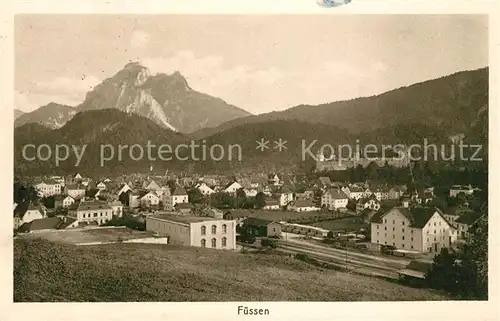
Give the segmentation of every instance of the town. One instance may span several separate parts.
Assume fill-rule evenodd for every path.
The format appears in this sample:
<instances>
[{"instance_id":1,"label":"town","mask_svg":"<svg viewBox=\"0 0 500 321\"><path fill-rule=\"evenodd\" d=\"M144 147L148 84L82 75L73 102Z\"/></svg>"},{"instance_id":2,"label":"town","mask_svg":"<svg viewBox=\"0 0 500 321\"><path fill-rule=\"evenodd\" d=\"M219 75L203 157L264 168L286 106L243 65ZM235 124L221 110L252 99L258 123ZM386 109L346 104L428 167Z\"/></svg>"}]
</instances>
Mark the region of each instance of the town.
<instances>
[{"instance_id":1,"label":"town","mask_svg":"<svg viewBox=\"0 0 500 321\"><path fill-rule=\"evenodd\" d=\"M484 193L481 189L470 185L452 185L446 189L435 186L420 187L416 184L370 184L369 180L358 182L340 182L330 180L336 173L322 171L308 175L277 173L246 175L182 175L170 173L159 175L148 173L93 179L78 173L73 175L41 177L15 182L14 231L16 237L33 236L46 237L51 240L69 239L76 233L91 233L95 238L79 244L97 244L127 242L156 243L237 251L250 251L265 248L297 255L307 255L321 261L328 259L332 265L367 275L407 281L412 284L423 280L431 267L434 257L446 249L454 249L467 244L482 223L487 222L487 209ZM106 233L105 241L99 236Z\"/></svg>"}]
</instances>

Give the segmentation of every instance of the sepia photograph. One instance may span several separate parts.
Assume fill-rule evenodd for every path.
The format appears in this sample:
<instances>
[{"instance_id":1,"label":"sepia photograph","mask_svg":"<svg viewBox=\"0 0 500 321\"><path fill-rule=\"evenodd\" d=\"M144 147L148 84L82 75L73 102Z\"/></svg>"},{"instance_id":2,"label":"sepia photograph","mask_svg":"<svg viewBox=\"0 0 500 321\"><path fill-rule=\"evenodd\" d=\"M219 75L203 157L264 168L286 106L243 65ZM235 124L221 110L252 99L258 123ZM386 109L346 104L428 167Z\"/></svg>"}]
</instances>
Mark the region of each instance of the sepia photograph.
<instances>
[{"instance_id":1,"label":"sepia photograph","mask_svg":"<svg viewBox=\"0 0 500 321\"><path fill-rule=\"evenodd\" d=\"M235 316L270 315L270 309L251 304L258 301L342 302L407 301L488 301L489 46L489 16L480 14L257 15L217 14L17 14L13 22L14 83L13 156L13 302L239 302ZM321 6L348 7L351 1L325 1Z\"/></svg>"}]
</instances>

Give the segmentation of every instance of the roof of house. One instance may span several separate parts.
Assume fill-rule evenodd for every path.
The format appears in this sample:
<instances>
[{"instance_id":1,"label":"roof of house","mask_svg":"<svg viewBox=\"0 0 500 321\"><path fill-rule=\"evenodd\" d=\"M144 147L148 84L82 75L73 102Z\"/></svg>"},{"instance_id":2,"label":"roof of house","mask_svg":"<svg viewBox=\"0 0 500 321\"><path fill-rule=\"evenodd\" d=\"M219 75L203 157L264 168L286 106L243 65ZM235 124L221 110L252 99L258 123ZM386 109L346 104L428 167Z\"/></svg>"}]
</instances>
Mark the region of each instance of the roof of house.
<instances>
[{"instance_id":1,"label":"roof of house","mask_svg":"<svg viewBox=\"0 0 500 321\"><path fill-rule=\"evenodd\" d=\"M332 197L332 198L337 199L348 199L347 195L342 191L335 189L330 189L325 193L329 193Z\"/></svg>"},{"instance_id":2,"label":"roof of house","mask_svg":"<svg viewBox=\"0 0 500 321\"><path fill-rule=\"evenodd\" d=\"M90 189L85 192L85 195L88 197L96 197L96 195L101 191L98 189L92 188L94 189Z\"/></svg>"},{"instance_id":3,"label":"roof of house","mask_svg":"<svg viewBox=\"0 0 500 321\"><path fill-rule=\"evenodd\" d=\"M71 225L72 224L76 221L77 221L77 219L72 217L66 216L66 217L62 219L60 223L57 227L59 229L64 229Z\"/></svg>"},{"instance_id":4,"label":"roof of house","mask_svg":"<svg viewBox=\"0 0 500 321\"><path fill-rule=\"evenodd\" d=\"M211 217L193 216L180 215L170 214L160 214L158 215L148 216L148 218L156 218L156 219L172 221L186 224L193 223L208 221L212 221L221 220L216 218Z\"/></svg>"},{"instance_id":5,"label":"roof of house","mask_svg":"<svg viewBox=\"0 0 500 321\"><path fill-rule=\"evenodd\" d=\"M37 230L55 229L60 225L61 221L61 219L57 217L51 217L53 218L36 219L30 222L26 223L25 223L19 227L19 231L22 232L27 232Z\"/></svg>"},{"instance_id":6,"label":"roof of house","mask_svg":"<svg viewBox=\"0 0 500 321\"><path fill-rule=\"evenodd\" d=\"M403 215L410 221L411 227L419 228L423 228L427 223L432 216L437 212L443 219L447 221L444 217L442 212L438 208L426 207L416 207L412 208L400 207L395 207L388 211L381 211L376 214L372 217L371 222L376 223L382 223L383 217L391 211L395 209Z\"/></svg>"},{"instance_id":7,"label":"roof of house","mask_svg":"<svg viewBox=\"0 0 500 321\"><path fill-rule=\"evenodd\" d=\"M83 190L87 189L82 185L78 184L70 184L66 185L66 187L68 190Z\"/></svg>"},{"instance_id":8,"label":"roof of house","mask_svg":"<svg viewBox=\"0 0 500 321\"><path fill-rule=\"evenodd\" d=\"M321 184L326 185L330 185L331 183L331 181L329 177L319 177L318 180L319 180Z\"/></svg>"},{"instance_id":9,"label":"roof of house","mask_svg":"<svg viewBox=\"0 0 500 321\"><path fill-rule=\"evenodd\" d=\"M77 209L78 210L80 211L85 210L100 210L100 209L104 210L108 210L113 209L105 202L100 201L96 201L90 200L92 201L83 201L78 204Z\"/></svg>"},{"instance_id":10,"label":"roof of house","mask_svg":"<svg viewBox=\"0 0 500 321\"><path fill-rule=\"evenodd\" d=\"M466 211L468 212L463 212L456 220L455 222L458 223L462 224L471 225L473 224L483 216L484 214L472 211Z\"/></svg>"},{"instance_id":11,"label":"roof of house","mask_svg":"<svg viewBox=\"0 0 500 321\"><path fill-rule=\"evenodd\" d=\"M269 225L271 222L271 221L264 219L253 217L247 217L243 222L244 225L247 225L261 227Z\"/></svg>"},{"instance_id":12,"label":"roof of house","mask_svg":"<svg viewBox=\"0 0 500 321\"><path fill-rule=\"evenodd\" d=\"M364 189L358 186L349 186L348 188L351 193L357 193L364 192Z\"/></svg>"},{"instance_id":13,"label":"roof of house","mask_svg":"<svg viewBox=\"0 0 500 321\"><path fill-rule=\"evenodd\" d=\"M315 206L312 200L306 199L299 199L295 201L295 207L313 207Z\"/></svg>"},{"instance_id":14,"label":"roof of house","mask_svg":"<svg viewBox=\"0 0 500 321\"><path fill-rule=\"evenodd\" d=\"M192 209L194 207L193 204L189 203L177 203L175 206L175 208L180 209Z\"/></svg>"},{"instance_id":15,"label":"roof of house","mask_svg":"<svg viewBox=\"0 0 500 321\"><path fill-rule=\"evenodd\" d=\"M187 193L182 187L178 186L176 186L174 192L171 194L174 196L187 195Z\"/></svg>"},{"instance_id":16,"label":"roof of house","mask_svg":"<svg viewBox=\"0 0 500 321\"><path fill-rule=\"evenodd\" d=\"M27 211L31 211L38 210L42 215L44 212L43 208L39 205L35 205L31 203L21 203L16 206L14 210L14 216L18 216L19 218L23 218Z\"/></svg>"}]
</instances>

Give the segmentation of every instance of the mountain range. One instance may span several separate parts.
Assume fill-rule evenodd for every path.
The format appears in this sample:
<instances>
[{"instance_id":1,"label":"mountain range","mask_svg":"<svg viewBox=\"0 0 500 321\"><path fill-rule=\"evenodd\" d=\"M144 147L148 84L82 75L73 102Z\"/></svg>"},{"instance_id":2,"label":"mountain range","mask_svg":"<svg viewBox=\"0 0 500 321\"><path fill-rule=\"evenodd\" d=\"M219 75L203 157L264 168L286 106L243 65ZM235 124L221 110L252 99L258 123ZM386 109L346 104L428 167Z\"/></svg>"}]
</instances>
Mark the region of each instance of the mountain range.
<instances>
[{"instance_id":1,"label":"mountain range","mask_svg":"<svg viewBox=\"0 0 500 321\"><path fill-rule=\"evenodd\" d=\"M178 71L170 75L164 74L158 74L152 75L147 68L136 62L131 62L111 77L106 79L87 93L83 102L74 108L53 103L48 104L30 113L26 113L15 122L16 127L29 123L38 123L53 129L61 127L78 112L93 110L114 108L129 113L134 113L148 118L165 128L185 133L189 133L207 127L212 127L235 118L251 115L244 110L229 104L222 100L197 91L191 88L185 78Z\"/></svg>"},{"instance_id":2,"label":"mountain range","mask_svg":"<svg viewBox=\"0 0 500 321\"><path fill-rule=\"evenodd\" d=\"M452 75L397 89L375 96L314 106L297 106L287 110L260 115L241 116L217 126L204 128L192 133L173 132L174 123L171 116L168 126L139 107L132 112L125 106L138 106L129 103L134 95L122 94L120 108L100 108L105 105L106 97L100 94L104 89L124 86L123 92L134 93L148 87L147 94L157 98L153 99L164 107L166 101L175 101L174 97L185 96L188 84L180 74L151 76L139 74L144 71L140 65L128 65L128 72L115 75L88 94L84 103L76 108L79 112L62 127L51 129L38 123L26 123L15 129L15 166L17 172L32 175L59 172L74 172L74 157L57 167L53 161L37 161L31 162L23 160L21 152L24 144L60 144L89 145L78 170L98 173L145 171L152 165L160 172L166 170L193 170L205 172L227 170L249 167L254 168L264 168L276 166L298 166L303 169L313 167L315 162L301 162L302 139L308 144L314 140L319 141L312 150L316 152L318 147L325 143L335 145L347 143L353 145L357 143L407 144L421 143L425 137L431 142L450 143L451 137L464 137L466 141L486 145L483 150L487 158L488 128L488 68L461 72ZM227 156L221 161L166 161L134 160L126 155L121 161L114 159L101 168L99 161L99 144L128 145L139 144L144 147L148 140L157 145L165 143L175 146L195 140L197 144L209 146L219 144L225 147L236 143L241 146L242 160L227 160ZM269 141L267 150L256 150L256 142L262 139ZM286 148L279 152L274 147L279 138L287 142ZM131 86L131 78L139 82ZM161 81L156 78L169 78L169 81ZM187 156L188 150L183 150L182 155Z\"/></svg>"},{"instance_id":3,"label":"mountain range","mask_svg":"<svg viewBox=\"0 0 500 321\"><path fill-rule=\"evenodd\" d=\"M300 105L281 111L249 116L232 120L215 127L202 129L192 134L194 138L208 137L215 133L245 124L262 122L274 120L295 120L325 124L345 129L356 135L377 130L385 130L394 126L404 124L421 124L448 132L450 135L458 133L466 133L476 126L483 128L487 123L488 97L488 82L489 76L488 67L476 70L460 72L439 78L396 89L379 95L323 104L315 106L307 105Z\"/></svg>"}]
</instances>

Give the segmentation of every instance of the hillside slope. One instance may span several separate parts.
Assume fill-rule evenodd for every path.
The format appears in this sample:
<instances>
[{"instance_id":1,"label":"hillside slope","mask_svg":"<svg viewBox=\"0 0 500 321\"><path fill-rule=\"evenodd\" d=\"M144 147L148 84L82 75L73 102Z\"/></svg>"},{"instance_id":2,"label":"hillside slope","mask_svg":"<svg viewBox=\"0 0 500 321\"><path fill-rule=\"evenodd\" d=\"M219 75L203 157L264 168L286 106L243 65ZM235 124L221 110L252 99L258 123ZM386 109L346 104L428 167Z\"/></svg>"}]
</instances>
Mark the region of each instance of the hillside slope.
<instances>
[{"instance_id":1,"label":"hillside slope","mask_svg":"<svg viewBox=\"0 0 500 321\"><path fill-rule=\"evenodd\" d=\"M53 103L48 104L28 113L24 113L15 118L14 126L17 127L22 126L29 123L36 123L52 129L59 128L61 127L77 113L77 111L74 107Z\"/></svg>"},{"instance_id":2,"label":"hillside slope","mask_svg":"<svg viewBox=\"0 0 500 321\"><path fill-rule=\"evenodd\" d=\"M377 301L394 300L446 300L447 298L432 291L409 288L372 278L320 269L295 260L273 255L255 255L207 249L157 245L138 245L128 244L82 247L56 244L41 240L16 240L14 246L14 302L80 302L179 301Z\"/></svg>"},{"instance_id":3,"label":"hillside slope","mask_svg":"<svg viewBox=\"0 0 500 321\"><path fill-rule=\"evenodd\" d=\"M297 120L330 125L345 129L353 134L357 134L381 130L393 126L417 123L441 130L450 135L461 133L471 133L471 128L487 127L489 72L487 68L470 71L465 71L393 90L379 95L323 104L315 106L301 105L282 111L250 116L233 120L214 128L206 128L192 134L196 138L208 137L216 133L245 124L276 120Z\"/></svg>"}]
</instances>

